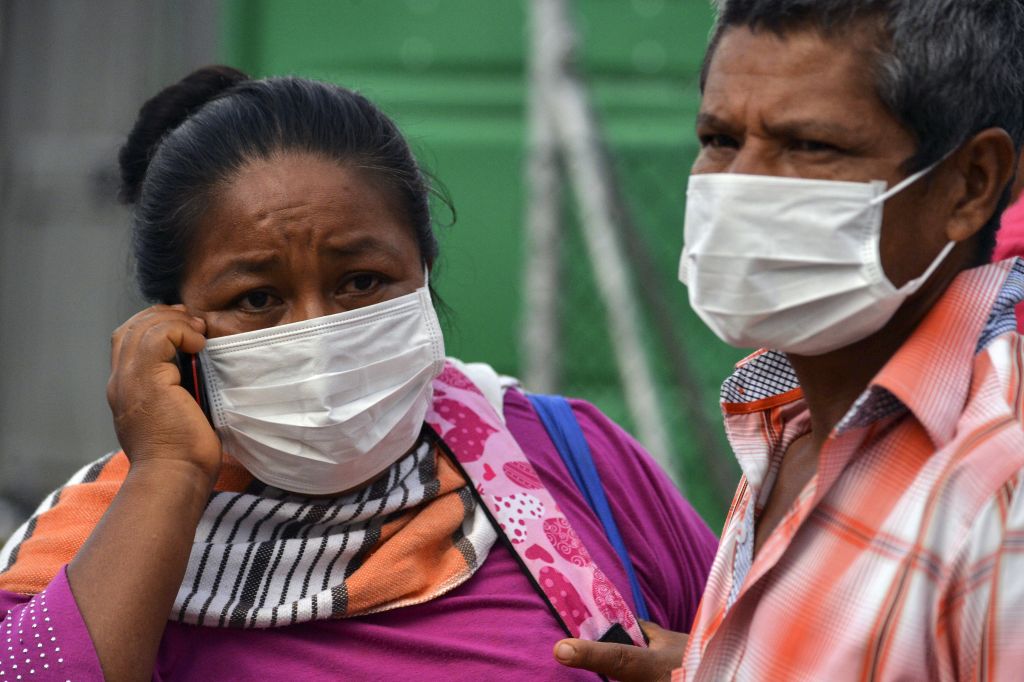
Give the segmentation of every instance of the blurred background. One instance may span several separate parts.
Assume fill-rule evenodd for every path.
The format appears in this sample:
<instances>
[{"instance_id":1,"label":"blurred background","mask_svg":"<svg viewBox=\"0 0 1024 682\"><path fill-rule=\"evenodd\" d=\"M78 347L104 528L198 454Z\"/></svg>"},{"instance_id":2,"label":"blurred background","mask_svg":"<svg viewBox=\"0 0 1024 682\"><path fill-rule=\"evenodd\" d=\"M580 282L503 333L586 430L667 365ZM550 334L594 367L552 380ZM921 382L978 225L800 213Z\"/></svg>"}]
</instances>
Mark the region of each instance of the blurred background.
<instances>
[{"instance_id":1,"label":"blurred background","mask_svg":"<svg viewBox=\"0 0 1024 682\"><path fill-rule=\"evenodd\" d=\"M548 87L578 86L597 138L586 138L611 189L615 241L610 263L624 266L627 278L620 282L584 228L588 187L566 146L549 158L548 168L560 190L546 193L561 218L551 250L527 236L538 196L538 132L530 127L558 110L537 105L538 71L558 62L537 58L544 25L527 0L0 0L0 534L0 540L49 492L83 464L117 447L104 395L110 331L143 305L133 290L127 211L116 203L116 152L143 101L198 66L222 61L258 76L292 74L328 80L362 91L399 122L423 164L444 184L457 212L457 221L439 207L442 258L432 280L452 311L445 322L448 353L468 361L488 361L502 373L535 378L541 389L587 398L632 431L640 408L625 398L620 331L623 311L639 333L648 397L656 404L673 475L714 530L719 528L739 473L721 434L717 386L743 352L723 346L692 313L675 275L681 246L686 175L697 149L692 127L698 104L698 71L713 16L709 0L575 0L566 8L579 66L548 82ZM547 362L529 347L534 320L523 306L530 284L554 312ZM538 252L552 257L557 277L538 292L535 266ZM629 305L614 304L616 287Z\"/></svg>"}]
</instances>

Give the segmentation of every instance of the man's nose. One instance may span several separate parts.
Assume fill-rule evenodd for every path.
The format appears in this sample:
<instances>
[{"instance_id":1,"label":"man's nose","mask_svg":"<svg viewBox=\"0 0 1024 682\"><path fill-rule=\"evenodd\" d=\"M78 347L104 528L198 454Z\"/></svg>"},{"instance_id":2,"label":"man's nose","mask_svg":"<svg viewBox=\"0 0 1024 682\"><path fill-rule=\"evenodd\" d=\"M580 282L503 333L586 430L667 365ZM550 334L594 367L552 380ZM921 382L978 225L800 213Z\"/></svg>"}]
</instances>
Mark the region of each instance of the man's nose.
<instances>
[{"instance_id":1,"label":"man's nose","mask_svg":"<svg viewBox=\"0 0 1024 682\"><path fill-rule=\"evenodd\" d=\"M778 176L787 175L782 167L779 150L773 145L767 144L763 141L755 138L748 138L741 147L737 150L732 159L727 172L739 174L754 175Z\"/></svg>"}]
</instances>

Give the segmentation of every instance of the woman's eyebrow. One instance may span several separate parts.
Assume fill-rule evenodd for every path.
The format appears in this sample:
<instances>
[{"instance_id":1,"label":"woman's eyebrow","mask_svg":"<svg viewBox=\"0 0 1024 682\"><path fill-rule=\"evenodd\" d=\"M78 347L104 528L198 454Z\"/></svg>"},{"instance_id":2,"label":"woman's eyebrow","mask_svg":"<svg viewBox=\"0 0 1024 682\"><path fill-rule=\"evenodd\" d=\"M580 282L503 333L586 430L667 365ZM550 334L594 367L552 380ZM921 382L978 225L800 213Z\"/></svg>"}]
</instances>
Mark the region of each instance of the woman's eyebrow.
<instances>
[{"instance_id":1,"label":"woman's eyebrow","mask_svg":"<svg viewBox=\"0 0 1024 682\"><path fill-rule=\"evenodd\" d=\"M274 251L257 254L247 254L229 259L217 270L217 274L210 280L208 286L213 287L226 280L252 274L263 274L275 268L280 262L280 255Z\"/></svg>"},{"instance_id":2,"label":"woman's eyebrow","mask_svg":"<svg viewBox=\"0 0 1024 682\"><path fill-rule=\"evenodd\" d=\"M268 252L244 254L228 259L217 268L217 273L210 280L207 286L214 287L228 280L239 278L243 276L263 274L279 266L281 261L280 254L274 250ZM335 244L328 243L324 245L324 251L332 257L340 259L358 257L373 253L399 259L403 257L402 250L389 241L380 239L371 235L351 240L345 240Z\"/></svg>"},{"instance_id":3,"label":"woman's eyebrow","mask_svg":"<svg viewBox=\"0 0 1024 682\"><path fill-rule=\"evenodd\" d=\"M328 243L325 250L333 256L340 258L348 258L365 255L371 252L382 252L386 255L400 260L403 256L402 250L397 246L389 241L380 239L371 235L367 235L353 240L340 241L336 243Z\"/></svg>"}]
</instances>

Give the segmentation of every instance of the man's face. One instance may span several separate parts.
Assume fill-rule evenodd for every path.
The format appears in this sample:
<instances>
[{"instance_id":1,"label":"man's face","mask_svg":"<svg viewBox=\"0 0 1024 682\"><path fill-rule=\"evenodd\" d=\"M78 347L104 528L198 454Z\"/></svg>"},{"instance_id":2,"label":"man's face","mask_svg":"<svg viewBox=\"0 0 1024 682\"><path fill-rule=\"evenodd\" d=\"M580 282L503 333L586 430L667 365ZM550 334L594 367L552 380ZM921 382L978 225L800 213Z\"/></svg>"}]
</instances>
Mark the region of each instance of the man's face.
<instances>
[{"instance_id":1,"label":"man's face","mask_svg":"<svg viewBox=\"0 0 1024 682\"><path fill-rule=\"evenodd\" d=\"M826 39L814 29L789 31L783 38L766 29L755 33L744 27L729 28L722 37L709 66L697 130L702 147L692 173L734 173L862 182L884 179L890 187L907 176L900 167L916 152L915 138L885 107L874 90L868 52L874 42L867 26L840 37ZM947 241L945 226L952 207L943 202L941 178L935 176L917 182L885 203L881 245L882 264L891 282L898 287L921 274Z\"/></svg>"}]
</instances>

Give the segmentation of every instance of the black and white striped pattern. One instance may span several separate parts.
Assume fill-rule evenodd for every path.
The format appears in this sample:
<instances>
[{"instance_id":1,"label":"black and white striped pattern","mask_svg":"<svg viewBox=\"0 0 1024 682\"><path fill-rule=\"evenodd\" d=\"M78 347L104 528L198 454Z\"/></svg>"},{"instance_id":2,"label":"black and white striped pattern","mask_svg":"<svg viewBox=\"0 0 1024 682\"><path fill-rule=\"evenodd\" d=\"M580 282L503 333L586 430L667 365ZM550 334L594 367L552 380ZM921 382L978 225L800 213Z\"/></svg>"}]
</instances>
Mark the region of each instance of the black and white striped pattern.
<instances>
[{"instance_id":1,"label":"black and white striped pattern","mask_svg":"<svg viewBox=\"0 0 1024 682\"><path fill-rule=\"evenodd\" d=\"M196 530L196 539L171 617L181 622L204 626L254 628L272 627L347 615L348 595L345 582L379 540L381 526L394 516L436 497L439 485L433 446L423 441L414 451L391 467L386 475L372 485L343 497L313 500L268 487L254 493L216 493ZM458 544L470 565L466 580L485 558L497 535L475 503L469 512ZM402 603L392 603L375 610L399 607ZM442 591L451 590L456 585L445 585Z\"/></svg>"},{"instance_id":2,"label":"black and white striped pattern","mask_svg":"<svg viewBox=\"0 0 1024 682\"><path fill-rule=\"evenodd\" d=\"M13 566L18 557L18 551L24 542L30 538L34 533L37 520L42 514L54 507L59 503L62 491L69 486L84 483L94 482L108 462L117 454L116 450L83 467L75 473L65 485L48 495L26 522L19 527L0 550L0 573L7 571Z\"/></svg>"},{"instance_id":3,"label":"black and white striped pattern","mask_svg":"<svg viewBox=\"0 0 1024 682\"><path fill-rule=\"evenodd\" d=\"M381 527L391 519L437 497L440 485L437 472L435 445L424 438L415 450L392 465L385 475L365 488L336 498L310 499L255 482L246 492L214 492L199 524L185 575L169 618L191 624L216 627L265 628L349 615L346 581L380 540ZM454 588L472 576L485 559L498 537L468 485L458 491L466 515L452 542L465 559L469 570L438 585L434 598ZM0 551L0 573L14 565L23 542L31 537L38 517L58 504L63 490L72 485L93 482L115 453L110 454L78 471L65 486L48 496L28 521L20 527ZM405 601L397 600L372 608L377 612L406 605Z\"/></svg>"}]
</instances>

